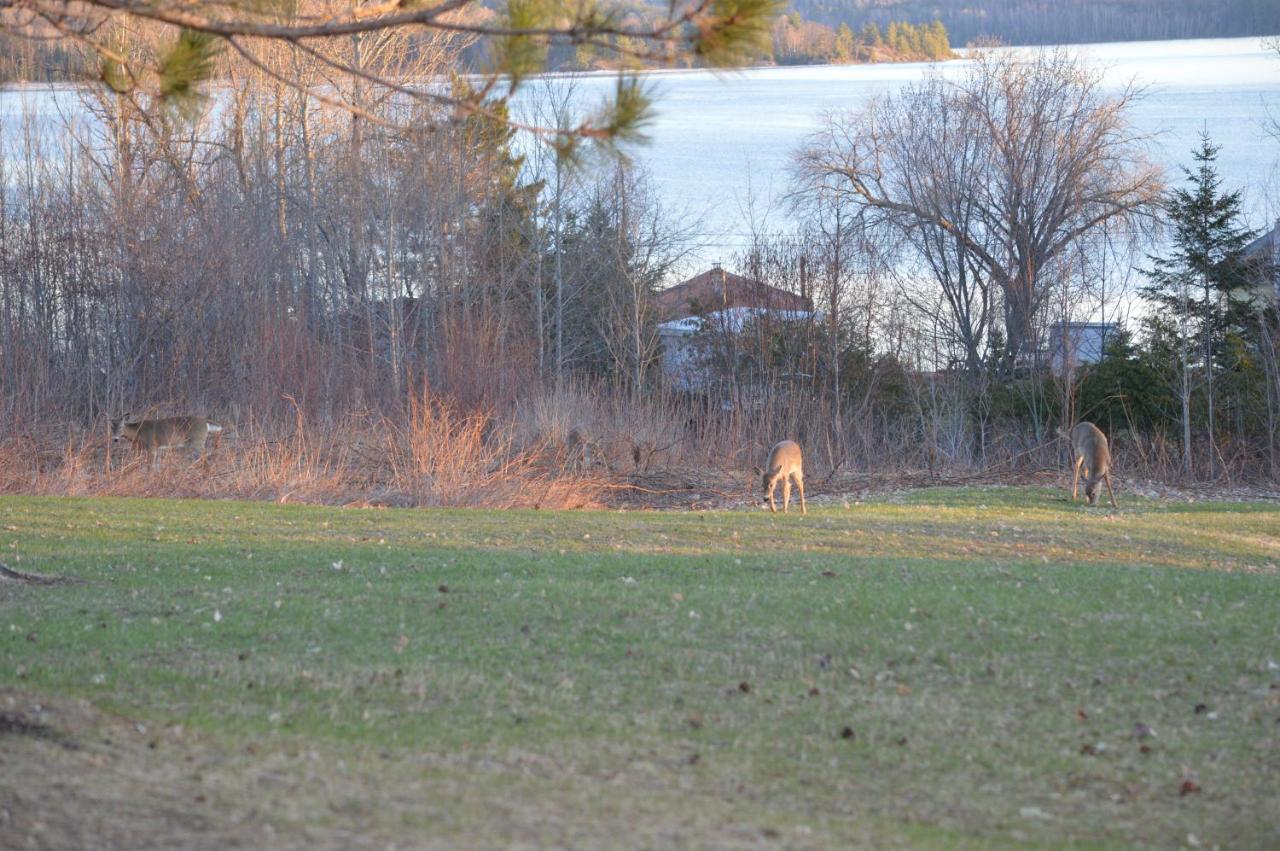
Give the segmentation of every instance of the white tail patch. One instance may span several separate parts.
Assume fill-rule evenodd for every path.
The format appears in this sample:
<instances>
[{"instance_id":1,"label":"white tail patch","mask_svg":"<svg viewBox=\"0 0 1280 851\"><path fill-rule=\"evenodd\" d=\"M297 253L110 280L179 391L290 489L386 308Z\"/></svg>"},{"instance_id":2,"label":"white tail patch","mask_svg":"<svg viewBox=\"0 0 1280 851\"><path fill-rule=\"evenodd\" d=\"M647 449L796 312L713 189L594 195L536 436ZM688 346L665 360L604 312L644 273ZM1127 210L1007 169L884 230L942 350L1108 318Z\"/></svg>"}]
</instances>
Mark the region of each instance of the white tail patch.
<instances>
[{"instance_id":1,"label":"white tail patch","mask_svg":"<svg viewBox=\"0 0 1280 851\"><path fill-rule=\"evenodd\" d=\"M211 433L221 432L223 430L222 426L211 422L206 424L207 426L207 431Z\"/></svg>"}]
</instances>

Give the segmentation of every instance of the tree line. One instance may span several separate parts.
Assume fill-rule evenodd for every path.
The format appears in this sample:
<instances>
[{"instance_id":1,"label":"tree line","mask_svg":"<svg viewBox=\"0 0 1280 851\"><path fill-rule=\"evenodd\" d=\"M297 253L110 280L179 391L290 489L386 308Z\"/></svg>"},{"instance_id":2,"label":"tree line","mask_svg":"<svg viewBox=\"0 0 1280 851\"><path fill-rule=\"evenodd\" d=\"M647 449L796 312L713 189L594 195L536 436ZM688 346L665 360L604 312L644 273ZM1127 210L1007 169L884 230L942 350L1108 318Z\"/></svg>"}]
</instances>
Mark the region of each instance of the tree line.
<instances>
[{"instance_id":1,"label":"tree line","mask_svg":"<svg viewBox=\"0 0 1280 851\"><path fill-rule=\"evenodd\" d=\"M846 22L834 27L805 19L794 10L773 19L767 44L763 42L760 50L743 58L752 63L803 64L940 60L953 57L946 27L939 21L916 25L904 21L890 20L884 29L872 21L853 31ZM0 30L0 82L52 82L96 79L102 75L98 58L65 42L26 38ZM639 69L659 66L671 57L641 58L643 43L635 36L608 34L584 44L552 46L548 51L547 68L553 70ZM459 53L459 60L471 70L483 70L490 61L488 48L475 40ZM638 30L659 25L660 15L639 9L629 12L623 21ZM688 68L702 64L695 54L684 54L679 63Z\"/></svg>"},{"instance_id":2,"label":"tree line","mask_svg":"<svg viewBox=\"0 0 1280 851\"><path fill-rule=\"evenodd\" d=\"M856 29L871 21L884 28L892 19L941 20L957 44L996 39L1007 44L1028 45L1141 40L1228 37L1272 35L1280 31L1280 6L1270 0L1091 0L1087 2L1046 2L1039 0L837 0L792 0L792 7L809 19L834 27L844 24Z\"/></svg>"},{"instance_id":3,"label":"tree line","mask_svg":"<svg viewBox=\"0 0 1280 851\"><path fill-rule=\"evenodd\" d=\"M953 57L946 27L939 21L917 25L902 21L890 21L884 31L874 22L865 24L855 32L846 22L834 27L803 19L798 11L778 17L772 29L772 60L781 65L798 64L904 61L935 61Z\"/></svg>"}]
</instances>

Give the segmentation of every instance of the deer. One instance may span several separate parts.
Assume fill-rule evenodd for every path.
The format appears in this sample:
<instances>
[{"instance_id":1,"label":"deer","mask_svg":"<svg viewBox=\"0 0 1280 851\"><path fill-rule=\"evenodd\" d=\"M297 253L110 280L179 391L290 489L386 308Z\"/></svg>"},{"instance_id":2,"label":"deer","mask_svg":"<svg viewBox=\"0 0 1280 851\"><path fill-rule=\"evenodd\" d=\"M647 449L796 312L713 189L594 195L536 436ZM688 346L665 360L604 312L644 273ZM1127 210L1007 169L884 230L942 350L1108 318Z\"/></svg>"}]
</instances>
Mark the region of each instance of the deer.
<instances>
[{"instance_id":1,"label":"deer","mask_svg":"<svg viewBox=\"0 0 1280 851\"><path fill-rule=\"evenodd\" d=\"M127 417L112 423L113 441L129 441L135 449L150 452L152 468L156 466L161 452L165 450L187 448L194 457L202 453L209 434L221 432L222 426L202 417L179 416L157 419L145 419L129 422Z\"/></svg>"},{"instance_id":2,"label":"deer","mask_svg":"<svg viewBox=\"0 0 1280 851\"><path fill-rule=\"evenodd\" d=\"M762 472L762 488L772 513L777 513L774 494L779 480L783 485L784 514L788 512L792 479L798 488L802 513L807 515L807 507L805 503L801 450L798 444L790 440L783 440L774 446L770 452L765 468Z\"/></svg>"},{"instance_id":3,"label":"deer","mask_svg":"<svg viewBox=\"0 0 1280 851\"><path fill-rule=\"evenodd\" d=\"M1069 434L1059 428L1057 433L1071 442L1074 472L1072 502L1077 499L1080 476L1083 467L1085 482L1085 493L1088 504L1096 505L1099 481L1105 482L1109 495L1112 508L1118 508L1115 500L1111 482L1111 457L1107 437L1091 422L1083 421L1074 426Z\"/></svg>"}]
</instances>

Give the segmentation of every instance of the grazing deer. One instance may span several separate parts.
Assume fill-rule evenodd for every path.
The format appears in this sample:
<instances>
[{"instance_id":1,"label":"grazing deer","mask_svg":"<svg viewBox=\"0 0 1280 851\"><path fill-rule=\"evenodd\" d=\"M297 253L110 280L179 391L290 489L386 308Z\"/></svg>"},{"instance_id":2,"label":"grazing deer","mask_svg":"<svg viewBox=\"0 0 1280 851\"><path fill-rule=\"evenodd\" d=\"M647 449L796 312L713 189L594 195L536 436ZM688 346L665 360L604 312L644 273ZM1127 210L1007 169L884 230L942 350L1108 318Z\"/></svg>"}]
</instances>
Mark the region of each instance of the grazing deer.
<instances>
[{"instance_id":1,"label":"grazing deer","mask_svg":"<svg viewBox=\"0 0 1280 851\"><path fill-rule=\"evenodd\" d=\"M762 486L771 512L777 513L774 495L779 479L783 484L784 513L788 513L792 478L798 486L802 513L807 514L807 507L805 503L801 450L798 444L789 440L784 440L773 447L769 455L766 467L763 471Z\"/></svg>"},{"instance_id":2,"label":"grazing deer","mask_svg":"<svg viewBox=\"0 0 1280 851\"><path fill-rule=\"evenodd\" d=\"M128 440L137 450L150 452L152 467L156 465L160 452L164 450L188 448L194 456L201 454L209 434L222 431L222 426L200 417L181 416L158 419L145 419L134 422L122 420L113 423L113 441Z\"/></svg>"},{"instance_id":3,"label":"grazing deer","mask_svg":"<svg viewBox=\"0 0 1280 851\"><path fill-rule=\"evenodd\" d=\"M1096 504L1098 492L1098 483L1102 481L1106 483L1112 507L1117 508L1110 479L1111 459L1107 438L1095 425L1089 422L1079 422L1069 434L1059 429L1059 435L1071 441L1074 472L1072 501L1076 501L1082 466L1084 471L1086 499L1090 505Z\"/></svg>"}]
</instances>

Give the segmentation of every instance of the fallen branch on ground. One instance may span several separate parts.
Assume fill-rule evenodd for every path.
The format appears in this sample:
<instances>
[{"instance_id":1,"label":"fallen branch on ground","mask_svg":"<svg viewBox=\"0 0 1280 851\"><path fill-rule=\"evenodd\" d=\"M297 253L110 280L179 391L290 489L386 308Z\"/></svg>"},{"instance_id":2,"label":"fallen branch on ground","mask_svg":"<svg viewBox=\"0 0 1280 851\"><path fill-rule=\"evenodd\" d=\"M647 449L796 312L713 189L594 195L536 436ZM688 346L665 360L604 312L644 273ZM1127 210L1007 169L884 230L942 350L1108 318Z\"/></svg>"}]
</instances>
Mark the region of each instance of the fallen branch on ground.
<instances>
[{"instance_id":1,"label":"fallen branch on ground","mask_svg":"<svg viewBox=\"0 0 1280 851\"><path fill-rule=\"evenodd\" d=\"M69 577L56 577L27 573L15 570L0 561L0 579L6 579L44 585L50 585L73 580Z\"/></svg>"}]
</instances>

